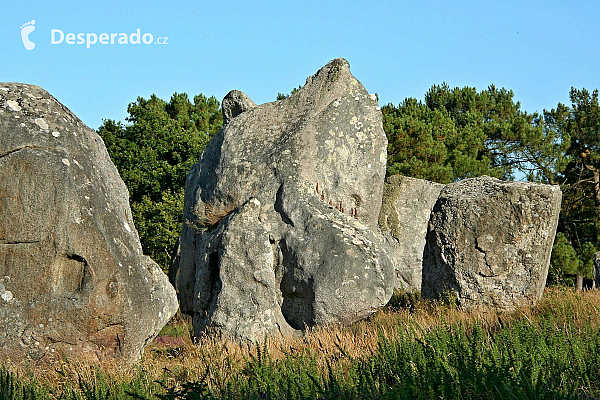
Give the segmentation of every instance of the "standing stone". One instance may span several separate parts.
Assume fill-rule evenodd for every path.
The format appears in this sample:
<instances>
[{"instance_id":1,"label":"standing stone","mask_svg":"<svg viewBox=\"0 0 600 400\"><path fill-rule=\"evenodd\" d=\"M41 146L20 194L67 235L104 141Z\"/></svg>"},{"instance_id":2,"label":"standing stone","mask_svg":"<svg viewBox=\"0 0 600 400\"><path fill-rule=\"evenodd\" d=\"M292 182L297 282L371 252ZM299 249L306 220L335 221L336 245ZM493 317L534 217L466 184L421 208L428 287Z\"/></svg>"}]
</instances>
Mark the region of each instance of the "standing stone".
<instances>
[{"instance_id":1,"label":"standing stone","mask_svg":"<svg viewBox=\"0 0 600 400\"><path fill-rule=\"evenodd\" d=\"M292 331L286 322L281 310L282 297L274 270L275 258L268 232L259 220L261 205L257 199L252 198L244 205L224 218L210 235L200 235L200 247L207 250L202 255L201 266L196 281L198 296L195 306L211 315L211 318L195 318L196 329L201 332L207 330L218 334L222 331L230 333L237 339L251 338L259 340L272 333L288 333Z\"/></svg>"},{"instance_id":2,"label":"standing stone","mask_svg":"<svg viewBox=\"0 0 600 400\"><path fill-rule=\"evenodd\" d=\"M484 305L502 308L509 308L537 301L541 298L545 286L551 253L560 210L561 192L558 186L519 182L506 182L490 177L471 178L446 186L441 192L430 219L424 256L423 286L422 291L424 297L436 298L447 292L455 293L459 304L468 308Z\"/></svg>"},{"instance_id":3,"label":"standing stone","mask_svg":"<svg viewBox=\"0 0 600 400\"><path fill-rule=\"evenodd\" d=\"M177 309L176 293L156 263L143 254L128 202L128 191L111 161L101 138L47 92L37 86L0 82L0 359L36 360L53 355L99 359L113 357L128 361L138 360L145 345L156 335Z\"/></svg>"},{"instance_id":4,"label":"standing stone","mask_svg":"<svg viewBox=\"0 0 600 400\"><path fill-rule=\"evenodd\" d=\"M318 324L349 324L369 315L389 301L393 286L393 267L382 238L376 233L385 173L387 143L377 102L351 74L348 62L336 58L307 80L305 86L286 99L253 107L251 101L239 91L222 105L228 123L211 141L190 173L186 183L184 221L177 281L178 293L182 312L192 314L196 333L216 331L238 338L261 340L272 331L284 333ZM250 106L238 107L242 103Z\"/></svg>"},{"instance_id":5,"label":"standing stone","mask_svg":"<svg viewBox=\"0 0 600 400\"><path fill-rule=\"evenodd\" d=\"M445 185L428 181L399 175L395 175L387 178L384 188L382 206L379 219L379 225L392 247L392 258L395 269L395 288L409 291L413 290L420 291L422 279L423 259L428 224L432 210L442 189Z\"/></svg>"}]
</instances>

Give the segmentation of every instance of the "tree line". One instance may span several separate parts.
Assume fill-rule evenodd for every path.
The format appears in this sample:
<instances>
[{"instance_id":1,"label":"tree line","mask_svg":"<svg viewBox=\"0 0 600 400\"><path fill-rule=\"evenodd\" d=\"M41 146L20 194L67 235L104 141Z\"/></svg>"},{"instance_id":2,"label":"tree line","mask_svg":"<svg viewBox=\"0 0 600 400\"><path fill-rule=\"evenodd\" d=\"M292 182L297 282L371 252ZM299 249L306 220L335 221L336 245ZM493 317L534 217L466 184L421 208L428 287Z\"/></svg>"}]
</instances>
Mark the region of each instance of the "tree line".
<instances>
[{"instance_id":1,"label":"tree line","mask_svg":"<svg viewBox=\"0 0 600 400\"><path fill-rule=\"evenodd\" d=\"M397 105L389 104L382 107L383 123L388 142L387 175L398 174L444 183L485 175L511 180L518 179L561 186L563 197L558 229L551 259L549 283L582 286L584 278L592 279L594 256L599 247L600 220L598 211L600 206L600 109L597 90L571 89L569 105L559 103L555 108L538 113L529 113L521 109L512 91L492 85L481 91L471 87L453 88L444 83L430 87L423 100L408 98ZM220 103L216 98L198 94L191 101L186 93L174 93L168 103L154 95L147 99L140 97L129 105L126 123L105 119L98 131L129 190L133 216L145 252L167 270L172 250L181 229L184 185L189 171L210 139L222 126ZM277 99L287 97L279 92Z\"/></svg>"}]
</instances>

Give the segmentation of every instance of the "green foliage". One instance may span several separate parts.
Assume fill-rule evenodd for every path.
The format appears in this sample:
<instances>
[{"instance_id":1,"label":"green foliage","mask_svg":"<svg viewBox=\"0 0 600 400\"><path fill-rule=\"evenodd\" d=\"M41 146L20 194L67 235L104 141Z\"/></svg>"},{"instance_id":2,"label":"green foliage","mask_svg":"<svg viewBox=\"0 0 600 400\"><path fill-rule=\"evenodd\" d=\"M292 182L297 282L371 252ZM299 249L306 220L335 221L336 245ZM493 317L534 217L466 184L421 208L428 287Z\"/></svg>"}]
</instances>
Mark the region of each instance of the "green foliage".
<instances>
[{"instance_id":1,"label":"green foliage","mask_svg":"<svg viewBox=\"0 0 600 400\"><path fill-rule=\"evenodd\" d=\"M394 292L387 305L387 306L393 310L397 309L406 308L413 310L420 307L423 302L422 296L420 291L412 290L414 291L409 291L394 289Z\"/></svg>"},{"instance_id":2,"label":"green foliage","mask_svg":"<svg viewBox=\"0 0 600 400\"><path fill-rule=\"evenodd\" d=\"M590 242L584 242L578 250L578 254L580 262L578 272L582 274L585 278L589 279L593 279L594 269L594 262L595 254L597 250L596 246Z\"/></svg>"},{"instance_id":3,"label":"green foliage","mask_svg":"<svg viewBox=\"0 0 600 400\"><path fill-rule=\"evenodd\" d=\"M282 100L286 98L295 93L302 88L302 85L299 85L298 88L293 88L290 94L278 93L276 99L277 100Z\"/></svg>"},{"instance_id":4,"label":"green foliage","mask_svg":"<svg viewBox=\"0 0 600 400\"><path fill-rule=\"evenodd\" d=\"M96 373L91 381L86 380L79 376L79 385L76 391L74 388L71 392L72 399L77 400L108 400L114 397L113 393L104 376L100 373Z\"/></svg>"},{"instance_id":5,"label":"green foliage","mask_svg":"<svg viewBox=\"0 0 600 400\"><path fill-rule=\"evenodd\" d=\"M49 395L48 391L36 384L29 381L19 379L15 374L0 366L0 400L41 400L46 399Z\"/></svg>"},{"instance_id":6,"label":"green foliage","mask_svg":"<svg viewBox=\"0 0 600 400\"><path fill-rule=\"evenodd\" d=\"M536 325L524 319L494 333L477 325L471 328L458 324L425 331L413 327L399 331L392 340L380 336L378 349L370 356L354 359L344 354L347 364L345 368L331 366L320 371L315 368L315 356L307 353L289 355L278 362L273 361L268 354L258 349L257 356L250 359L245 367L223 391L211 393L209 384L194 383L201 388L202 398L237 399L255 399L337 398L356 399L372 398L383 399L429 399L433 398L456 399L504 399L569 398L575 394L597 396L600 392L600 332L595 328L576 329L554 322L552 316ZM187 396L177 398L192 398L188 391Z\"/></svg>"},{"instance_id":7,"label":"green foliage","mask_svg":"<svg viewBox=\"0 0 600 400\"><path fill-rule=\"evenodd\" d=\"M169 321L161 330L158 335L158 337L163 336L169 336L175 338L192 337L192 333L193 329L190 323L185 321L185 319L179 316L176 316Z\"/></svg>"},{"instance_id":8,"label":"green foliage","mask_svg":"<svg viewBox=\"0 0 600 400\"><path fill-rule=\"evenodd\" d=\"M579 269L580 263L577 253L563 232L559 232L556 236L550 262L549 283L558 284L566 284L571 285L574 283L574 279L568 277L568 275L575 275Z\"/></svg>"},{"instance_id":9,"label":"green foliage","mask_svg":"<svg viewBox=\"0 0 600 400\"><path fill-rule=\"evenodd\" d=\"M58 398L67 400L107 400L142 399L149 399L163 392L161 385L157 382L149 380L145 371L141 368L135 368L134 378L128 382L116 382L110 379L110 377L97 367L91 374L84 376L80 374L76 382L65 381L63 390L55 396L46 398Z\"/></svg>"},{"instance_id":10,"label":"green foliage","mask_svg":"<svg viewBox=\"0 0 600 400\"><path fill-rule=\"evenodd\" d=\"M475 88L468 87L451 89L446 83L439 85L434 85L425 96L425 103L410 97L396 107L390 103L382 108L384 129L388 138L388 174L400 174L443 183L449 183L460 179L485 175L510 178L514 169L526 161L516 157L515 143L523 138L540 135L539 117L535 114L528 114L520 110L520 104L513 101L513 92L491 86L485 91L477 92Z\"/></svg>"},{"instance_id":11,"label":"green foliage","mask_svg":"<svg viewBox=\"0 0 600 400\"><path fill-rule=\"evenodd\" d=\"M174 93L168 103L153 95L147 100L141 97L128 106L127 125L107 119L98 130L106 145L112 160L129 190L131 206L135 224L139 233L144 252L156 261L166 271L170 257L170 253L180 232L183 212L183 194L185 181L191 167L197 160L208 141L222 126L222 117L218 101L213 97L208 98L201 94L194 97L193 104L185 93Z\"/></svg>"},{"instance_id":12,"label":"green foliage","mask_svg":"<svg viewBox=\"0 0 600 400\"><path fill-rule=\"evenodd\" d=\"M210 392L206 381L210 370L207 368L206 372L200 381L190 382L185 382L179 387L169 387L163 384L162 385L165 390L165 394L157 394L156 398L160 400L199 400L209 398L213 398L208 396ZM134 398L144 399L142 396Z\"/></svg>"},{"instance_id":13,"label":"green foliage","mask_svg":"<svg viewBox=\"0 0 600 400\"><path fill-rule=\"evenodd\" d=\"M554 264L550 276L553 281L560 280L560 277L570 274L580 274L587 278L592 278L593 270L593 256L597 250L600 238L600 109L597 90L590 92L585 89L579 90L572 88L570 94L571 106L560 104L554 109L544 112L545 131L557 144L560 149L558 157L560 160L554 167L555 182L560 182L563 193L559 231L577 253L577 261L569 263L561 262L559 270ZM560 253L557 259L564 256L565 247L561 244L553 250ZM550 152L549 157L556 156Z\"/></svg>"}]
</instances>

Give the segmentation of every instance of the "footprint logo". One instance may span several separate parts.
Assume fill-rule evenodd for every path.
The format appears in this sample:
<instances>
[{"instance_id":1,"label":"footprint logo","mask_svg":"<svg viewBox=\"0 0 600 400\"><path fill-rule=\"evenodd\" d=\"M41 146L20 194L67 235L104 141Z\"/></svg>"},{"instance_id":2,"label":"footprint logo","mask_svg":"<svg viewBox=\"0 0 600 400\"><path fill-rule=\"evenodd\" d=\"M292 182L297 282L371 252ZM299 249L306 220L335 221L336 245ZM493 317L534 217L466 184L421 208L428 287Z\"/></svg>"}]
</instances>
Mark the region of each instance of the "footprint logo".
<instances>
[{"instance_id":1,"label":"footprint logo","mask_svg":"<svg viewBox=\"0 0 600 400\"><path fill-rule=\"evenodd\" d=\"M31 20L31 21L24 24L20 27L21 31L21 35L24 46L27 50L31 50L35 48L35 43L29 40L29 34L35 30L35 20Z\"/></svg>"}]
</instances>

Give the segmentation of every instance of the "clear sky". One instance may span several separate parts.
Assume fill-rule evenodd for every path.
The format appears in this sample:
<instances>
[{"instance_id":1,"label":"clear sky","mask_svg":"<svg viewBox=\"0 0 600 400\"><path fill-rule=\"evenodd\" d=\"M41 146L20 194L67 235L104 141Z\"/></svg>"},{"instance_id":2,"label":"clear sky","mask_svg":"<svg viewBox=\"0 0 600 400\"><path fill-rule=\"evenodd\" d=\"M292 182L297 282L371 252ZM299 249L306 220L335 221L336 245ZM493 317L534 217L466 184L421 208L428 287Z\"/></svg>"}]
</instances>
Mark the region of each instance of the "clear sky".
<instances>
[{"instance_id":1,"label":"clear sky","mask_svg":"<svg viewBox=\"0 0 600 400\"><path fill-rule=\"evenodd\" d=\"M154 93L168 101L173 92L213 95L220 100L230 89L242 90L257 103L274 101L278 92L289 92L331 59L344 56L350 63L352 72L370 92L379 94L380 104L399 103L407 97L421 99L430 86L446 81L451 86L473 86L480 90L491 84L513 90L523 109L532 112L555 107L558 102L567 103L570 87L600 88L600 1L548 0L544 2L503 1L306 1L172 1L162 2L109 0L100 2L45 1L3 1L0 14L0 81L31 83L42 86L95 130L105 118L125 120L127 105L139 96L147 97ZM82 44L52 43L52 28L67 34L135 33L139 27L141 35L151 33L154 41L167 36L167 44ZM23 43L21 26L33 20L35 29L27 36L36 47L27 51Z\"/></svg>"}]
</instances>

